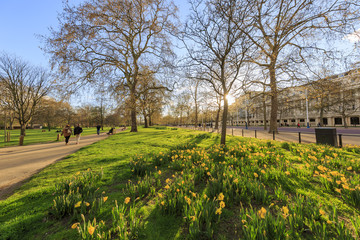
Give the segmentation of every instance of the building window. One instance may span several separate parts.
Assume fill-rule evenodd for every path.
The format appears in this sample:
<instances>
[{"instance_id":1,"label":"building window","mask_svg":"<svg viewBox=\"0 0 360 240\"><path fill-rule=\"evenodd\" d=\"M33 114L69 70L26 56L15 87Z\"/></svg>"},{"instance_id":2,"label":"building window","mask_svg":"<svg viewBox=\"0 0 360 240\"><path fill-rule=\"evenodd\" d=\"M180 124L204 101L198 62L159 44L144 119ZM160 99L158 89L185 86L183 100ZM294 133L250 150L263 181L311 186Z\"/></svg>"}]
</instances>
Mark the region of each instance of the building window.
<instances>
[{"instance_id":1,"label":"building window","mask_svg":"<svg viewBox=\"0 0 360 240\"><path fill-rule=\"evenodd\" d=\"M300 122L305 122L305 119L300 119Z\"/></svg>"},{"instance_id":2,"label":"building window","mask_svg":"<svg viewBox=\"0 0 360 240\"><path fill-rule=\"evenodd\" d=\"M297 120L294 119L292 119L291 122L293 123Z\"/></svg>"},{"instance_id":3,"label":"building window","mask_svg":"<svg viewBox=\"0 0 360 240\"><path fill-rule=\"evenodd\" d=\"M342 124L342 118L335 118L334 121L336 125L338 125Z\"/></svg>"},{"instance_id":4,"label":"building window","mask_svg":"<svg viewBox=\"0 0 360 240\"><path fill-rule=\"evenodd\" d=\"M328 119L327 118L323 118L323 123L324 125L328 125Z\"/></svg>"},{"instance_id":5,"label":"building window","mask_svg":"<svg viewBox=\"0 0 360 240\"><path fill-rule=\"evenodd\" d=\"M359 125L360 124L360 120L359 117L351 117L350 120L351 124L354 125Z\"/></svg>"},{"instance_id":6,"label":"building window","mask_svg":"<svg viewBox=\"0 0 360 240\"><path fill-rule=\"evenodd\" d=\"M315 119L312 119L311 117L310 122L315 122Z\"/></svg>"},{"instance_id":7,"label":"building window","mask_svg":"<svg viewBox=\"0 0 360 240\"><path fill-rule=\"evenodd\" d=\"M283 123L287 123L289 121L287 120L282 120L285 122Z\"/></svg>"}]
</instances>

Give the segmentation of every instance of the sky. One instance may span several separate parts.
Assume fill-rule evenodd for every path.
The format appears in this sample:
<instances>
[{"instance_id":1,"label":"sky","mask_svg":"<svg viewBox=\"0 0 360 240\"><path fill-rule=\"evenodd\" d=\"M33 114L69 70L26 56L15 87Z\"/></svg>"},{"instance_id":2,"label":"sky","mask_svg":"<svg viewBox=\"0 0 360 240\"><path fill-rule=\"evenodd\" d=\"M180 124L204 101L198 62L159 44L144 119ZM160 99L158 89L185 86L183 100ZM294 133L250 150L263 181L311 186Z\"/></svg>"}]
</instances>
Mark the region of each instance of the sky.
<instances>
[{"instance_id":1,"label":"sky","mask_svg":"<svg viewBox=\"0 0 360 240\"><path fill-rule=\"evenodd\" d=\"M40 48L41 44L39 35L49 35L48 27L52 27L56 28L58 25L57 15L62 12L63 7L62 0L0 0L0 52L5 52L9 54L14 54L19 57L23 58L23 60L27 61L36 66L48 67L48 58ZM187 11L186 0L178 0L174 2L179 8L179 13L181 17L185 17ZM84 0L69 0L69 4L78 4Z\"/></svg>"}]
</instances>

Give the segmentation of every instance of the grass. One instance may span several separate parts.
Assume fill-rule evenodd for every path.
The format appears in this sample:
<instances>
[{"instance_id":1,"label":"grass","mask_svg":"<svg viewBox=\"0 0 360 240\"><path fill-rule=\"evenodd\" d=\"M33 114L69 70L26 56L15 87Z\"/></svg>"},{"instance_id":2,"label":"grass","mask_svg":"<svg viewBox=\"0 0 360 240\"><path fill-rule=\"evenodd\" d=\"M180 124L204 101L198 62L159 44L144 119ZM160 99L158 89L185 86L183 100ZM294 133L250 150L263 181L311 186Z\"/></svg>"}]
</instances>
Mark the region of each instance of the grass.
<instances>
[{"instance_id":1,"label":"grass","mask_svg":"<svg viewBox=\"0 0 360 240\"><path fill-rule=\"evenodd\" d=\"M357 148L339 149L323 146L290 144L229 136L226 149L218 145L220 140L217 134L194 132L187 130L153 129L140 129L139 133L123 132L87 147L48 167L33 177L10 197L0 202L0 239L81 239L80 230L84 239L96 239L97 233L105 238L162 239L329 239L356 239L360 237L355 226L360 227L360 178L360 155ZM53 200L60 197L74 198L73 203L67 205L67 211L55 210ZM123 238L115 237L124 232ZM58 207L66 207L59 202Z\"/></svg>"},{"instance_id":2,"label":"grass","mask_svg":"<svg viewBox=\"0 0 360 240\"><path fill-rule=\"evenodd\" d=\"M59 128L57 129L51 129L50 133L47 129L27 129L26 131L26 135L24 139L24 145L29 145L31 144L42 143L52 142L56 141L58 132L55 131L60 130L62 130ZM9 142L4 142L4 130L0 131L0 147L2 147L15 146L19 144L20 130L21 129L18 129L14 130L7 130L7 132L10 132L11 136L11 141ZM96 134L96 128L83 128L83 131L82 136L90 135L92 134ZM103 128L105 129L100 131L102 132L106 132L111 128ZM63 140L63 137L61 137L61 140ZM41 131L45 130L45 132Z\"/></svg>"}]
</instances>

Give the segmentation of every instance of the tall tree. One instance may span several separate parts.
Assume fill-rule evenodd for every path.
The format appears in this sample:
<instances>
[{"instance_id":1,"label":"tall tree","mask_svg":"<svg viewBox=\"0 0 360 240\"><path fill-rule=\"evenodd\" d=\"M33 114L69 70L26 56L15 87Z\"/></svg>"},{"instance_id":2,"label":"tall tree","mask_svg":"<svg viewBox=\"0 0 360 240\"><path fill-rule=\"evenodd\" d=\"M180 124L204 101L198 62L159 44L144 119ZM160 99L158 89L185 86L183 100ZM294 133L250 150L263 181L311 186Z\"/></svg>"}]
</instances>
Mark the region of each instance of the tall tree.
<instances>
[{"instance_id":1,"label":"tall tree","mask_svg":"<svg viewBox=\"0 0 360 240\"><path fill-rule=\"evenodd\" d=\"M11 56L3 53L0 57L0 80L3 91L6 97L0 99L3 105L15 112L15 117L18 121L21 127L21 135L25 136L26 127L33 117L36 112L36 108L40 101L48 92L50 88L50 83L48 74L44 70L30 66L28 63L15 56Z\"/></svg>"},{"instance_id":2,"label":"tall tree","mask_svg":"<svg viewBox=\"0 0 360 240\"><path fill-rule=\"evenodd\" d=\"M249 29L248 22L244 21L247 17L249 5L243 1L239 2L231 0L218 1L196 0L190 1L192 10L189 21L187 22L184 30L183 41L188 51L190 58L203 69L201 79L209 83L216 93L220 95L224 102L222 122L221 140L221 144L226 144L226 133L228 109L228 102L226 97L231 91L234 84L239 78L241 68L244 64L246 54L249 48L249 45L245 34L237 28L242 24L242 30Z\"/></svg>"},{"instance_id":3,"label":"tall tree","mask_svg":"<svg viewBox=\"0 0 360 240\"><path fill-rule=\"evenodd\" d=\"M272 0L247 0L248 4L252 6L252 17L247 21L254 21L254 30L250 33L245 30L243 31L248 37L258 48L258 54L252 54L252 62L257 64L267 70L270 78L270 88L271 106L270 125L269 132L277 131L278 95L279 74L283 72L290 75L286 68L292 65L297 65L304 60L303 54L306 48L318 48L317 43L322 43L318 36L325 36L324 32L334 32L348 27L354 20L358 19L358 7L355 0ZM242 29L243 25L238 27ZM233 21L237 24L237 21Z\"/></svg>"},{"instance_id":4,"label":"tall tree","mask_svg":"<svg viewBox=\"0 0 360 240\"><path fill-rule=\"evenodd\" d=\"M149 61L153 62L157 59L161 59L171 53L169 32L176 33L176 28L172 21L175 17L176 8L171 0L89 0L76 7L66 5L63 13L60 17L60 30L51 29L51 36L46 39L46 52L50 53L52 62L63 73L76 78L82 83L91 81L98 74L107 74L118 83L128 90L129 98L128 102L131 113L131 132L137 132L136 116L137 112L137 89L140 64Z\"/></svg>"}]
</instances>

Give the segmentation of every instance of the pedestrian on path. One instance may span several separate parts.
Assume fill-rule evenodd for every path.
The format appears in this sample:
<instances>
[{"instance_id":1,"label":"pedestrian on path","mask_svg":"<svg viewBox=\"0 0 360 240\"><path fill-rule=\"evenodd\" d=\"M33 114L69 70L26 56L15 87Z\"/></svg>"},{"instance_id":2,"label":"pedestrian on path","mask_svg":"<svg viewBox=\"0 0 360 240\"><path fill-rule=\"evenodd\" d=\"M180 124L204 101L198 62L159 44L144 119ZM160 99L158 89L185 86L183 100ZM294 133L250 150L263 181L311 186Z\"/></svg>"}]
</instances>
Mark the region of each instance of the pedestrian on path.
<instances>
[{"instance_id":1,"label":"pedestrian on path","mask_svg":"<svg viewBox=\"0 0 360 240\"><path fill-rule=\"evenodd\" d=\"M74 129L74 134L76 138L76 144L79 144L80 138L80 136L83 131L83 130L78 123L77 125Z\"/></svg>"},{"instance_id":2,"label":"pedestrian on path","mask_svg":"<svg viewBox=\"0 0 360 240\"><path fill-rule=\"evenodd\" d=\"M297 126L297 128L300 128L300 123L298 123Z\"/></svg>"},{"instance_id":3,"label":"pedestrian on path","mask_svg":"<svg viewBox=\"0 0 360 240\"><path fill-rule=\"evenodd\" d=\"M69 124L68 124L63 128L61 136L62 134L65 138L65 145L68 145L69 140L72 133L72 130Z\"/></svg>"},{"instance_id":4,"label":"pedestrian on path","mask_svg":"<svg viewBox=\"0 0 360 240\"><path fill-rule=\"evenodd\" d=\"M98 125L96 126L97 130L97 135L101 134L100 133L101 125Z\"/></svg>"}]
</instances>

